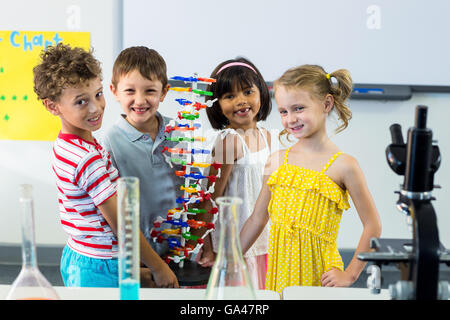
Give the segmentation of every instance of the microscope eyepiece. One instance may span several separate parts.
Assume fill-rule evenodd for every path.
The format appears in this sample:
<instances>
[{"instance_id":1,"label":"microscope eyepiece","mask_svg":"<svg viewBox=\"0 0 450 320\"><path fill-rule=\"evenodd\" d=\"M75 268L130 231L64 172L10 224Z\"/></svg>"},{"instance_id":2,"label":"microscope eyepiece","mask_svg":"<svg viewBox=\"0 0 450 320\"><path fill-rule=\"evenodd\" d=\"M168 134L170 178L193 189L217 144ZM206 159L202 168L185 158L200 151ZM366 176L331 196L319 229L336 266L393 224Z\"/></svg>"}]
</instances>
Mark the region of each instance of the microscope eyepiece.
<instances>
[{"instance_id":1,"label":"microscope eyepiece","mask_svg":"<svg viewBox=\"0 0 450 320\"><path fill-rule=\"evenodd\" d=\"M427 115L427 111L428 107L427 106L419 105L416 108L415 123L415 127L419 129L425 129L426 127Z\"/></svg>"},{"instance_id":2,"label":"microscope eyepiece","mask_svg":"<svg viewBox=\"0 0 450 320\"><path fill-rule=\"evenodd\" d=\"M404 144L404 142L400 124L394 123L396 124L392 124L389 129L390 129L391 136L392 142L393 144L402 145Z\"/></svg>"}]
</instances>

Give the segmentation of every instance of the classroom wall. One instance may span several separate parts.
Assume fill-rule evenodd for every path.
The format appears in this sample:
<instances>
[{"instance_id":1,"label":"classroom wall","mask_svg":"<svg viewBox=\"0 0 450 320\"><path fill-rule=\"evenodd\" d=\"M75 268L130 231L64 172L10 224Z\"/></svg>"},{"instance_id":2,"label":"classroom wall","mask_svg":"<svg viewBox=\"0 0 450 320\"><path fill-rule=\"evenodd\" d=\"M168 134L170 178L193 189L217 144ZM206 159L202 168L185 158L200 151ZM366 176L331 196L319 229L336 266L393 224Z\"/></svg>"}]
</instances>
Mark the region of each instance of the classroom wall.
<instances>
[{"instance_id":1,"label":"classroom wall","mask_svg":"<svg viewBox=\"0 0 450 320\"><path fill-rule=\"evenodd\" d=\"M413 94L412 99L405 101L349 101L354 115L347 129L332 139L346 152L357 158L363 170L381 217L383 228L382 238L411 238L404 216L394 208L397 197L394 193L403 179L390 170L385 159L385 148L390 142L389 126L396 122L402 125L405 138L407 128L413 125L415 106L420 104L429 105L428 125L433 131L433 138L438 141L442 156L442 164L435 177L435 183L441 185L443 189L435 189L433 193L436 198L434 205L437 214L441 240L446 247L450 247L450 234L446 229L450 224L450 216L447 212L445 199L450 196L448 183L450 179L450 170L446 155L450 153L450 127L447 122L450 115L450 94ZM103 62L105 94L107 104L102 129L95 134L99 137L113 124L121 109L111 96L108 88L113 62L121 47L121 19L119 14L121 1L104 0L88 1L59 1L45 0L35 1L17 0L13 2L1 2L0 11L5 13L0 21L0 29L82 31L91 31L92 44L96 57ZM55 184L50 165L51 142L21 141L0 141L0 244L17 244L21 242L18 199L18 185L22 183L31 183L34 187L36 226L36 240L39 245L63 245L67 239L59 223ZM338 248L356 248L363 227L353 207L343 215L338 240ZM74 24L68 24L67 7L75 4L81 8L81 20L77 29L72 29ZM171 92L161 105L160 112L168 116L175 116L177 108L173 100L175 94ZM261 125L274 131L282 129L274 101L273 110L267 121ZM336 126L331 119L329 125L329 134ZM207 120L203 109L200 116ZM206 131L209 123L204 122ZM277 142L276 136L273 141L276 146Z\"/></svg>"}]
</instances>

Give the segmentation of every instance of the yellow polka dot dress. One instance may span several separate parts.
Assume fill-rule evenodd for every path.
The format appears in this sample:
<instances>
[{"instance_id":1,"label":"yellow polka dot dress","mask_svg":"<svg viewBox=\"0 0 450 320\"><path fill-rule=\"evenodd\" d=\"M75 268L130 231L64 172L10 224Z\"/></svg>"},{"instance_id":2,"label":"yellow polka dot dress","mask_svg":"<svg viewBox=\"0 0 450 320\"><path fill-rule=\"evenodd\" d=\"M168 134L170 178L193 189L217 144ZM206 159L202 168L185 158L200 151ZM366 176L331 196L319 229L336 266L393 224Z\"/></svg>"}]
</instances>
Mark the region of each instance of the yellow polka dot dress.
<instances>
[{"instance_id":1,"label":"yellow polka dot dress","mask_svg":"<svg viewBox=\"0 0 450 320\"><path fill-rule=\"evenodd\" d=\"M342 152L336 153L320 172L289 164L287 159L290 148L285 152L284 162L278 169L271 174L267 183L271 191L271 198L268 209L271 223L270 227L268 267L266 278L266 289L273 290L281 294L283 289L288 286L320 286L321 275L333 267L343 270L343 263L337 248L336 241L342 212L350 207L348 200L348 192L343 190L324 173Z\"/></svg>"}]
</instances>

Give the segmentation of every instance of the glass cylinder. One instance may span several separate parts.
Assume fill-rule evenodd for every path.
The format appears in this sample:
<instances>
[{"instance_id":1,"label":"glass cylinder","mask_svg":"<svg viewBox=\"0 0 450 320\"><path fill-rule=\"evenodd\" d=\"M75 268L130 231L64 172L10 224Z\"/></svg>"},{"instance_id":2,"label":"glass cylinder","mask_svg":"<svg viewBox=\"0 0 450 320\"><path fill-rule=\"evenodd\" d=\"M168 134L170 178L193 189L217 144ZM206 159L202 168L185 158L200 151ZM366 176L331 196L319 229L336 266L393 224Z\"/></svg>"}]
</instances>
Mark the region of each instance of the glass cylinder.
<instances>
[{"instance_id":1,"label":"glass cylinder","mask_svg":"<svg viewBox=\"0 0 450 320\"><path fill-rule=\"evenodd\" d=\"M118 221L119 271L120 300L139 300L140 276L140 255L139 232L140 228L139 183L139 179L135 177L122 177L118 179L117 188L118 214Z\"/></svg>"},{"instance_id":2,"label":"glass cylinder","mask_svg":"<svg viewBox=\"0 0 450 320\"><path fill-rule=\"evenodd\" d=\"M59 300L60 298L49 282L40 271L37 264L36 248L35 243L34 208L32 193L32 186L28 184L24 184L20 186L20 198L19 198L21 210L22 252L22 267L20 273L13 283L6 299L11 300Z\"/></svg>"},{"instance_id":3,"label":"glass cylinder","mask_svg":"<svg viewBox=\"0 0 450 320\"><path fill-rule=\"evenodd\" d=\"M216 201L219 206L220 231L219 246L215 262L212 268L205 295L205 299L212 300L249 300L256 299L255 293L248 271L245 261L244 261L240 244L238 221L239 221L240 206L242 202L241 198L233 197L219 197Z\"/></svg>"}]
</instances>

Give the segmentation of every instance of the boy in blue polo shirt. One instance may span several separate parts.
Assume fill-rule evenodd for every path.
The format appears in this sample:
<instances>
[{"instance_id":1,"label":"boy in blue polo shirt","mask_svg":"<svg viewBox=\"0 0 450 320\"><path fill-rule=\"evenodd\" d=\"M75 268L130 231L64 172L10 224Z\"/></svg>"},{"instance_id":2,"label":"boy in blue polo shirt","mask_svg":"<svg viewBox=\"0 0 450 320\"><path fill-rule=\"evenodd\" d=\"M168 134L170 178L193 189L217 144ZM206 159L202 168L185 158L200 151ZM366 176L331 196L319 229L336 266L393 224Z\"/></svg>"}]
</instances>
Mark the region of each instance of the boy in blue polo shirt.
<instances>
[{"instance_id":1,"label":"boy in blue polo shirt","mask_svg":"<svg viewBox=\"0 0 450 320\"><path fill-rule=\"evenodd\" d=\"M164 100L169 88L165 61L156 51L143 46L127 48L121 52L114 63L112 81L110 88L115 98L121 105L123 112L104 137L103 144L110 154L113 165L118 169L120 176L132 176L140 178L140 197L141 219L140 224L141 230L159 256L168 252L168 247L165 242L161 243L153 242L150 233L154 222L158 216L165 217L169 209L177 206L176 201L177 197L182 195L177 186L178 181L173 169L166 162L162 153L163 147L174 147L176 143L165 140L164 129L171 119L163 116L157 111L160 102Z\"/></svg>"}]
</instances>

